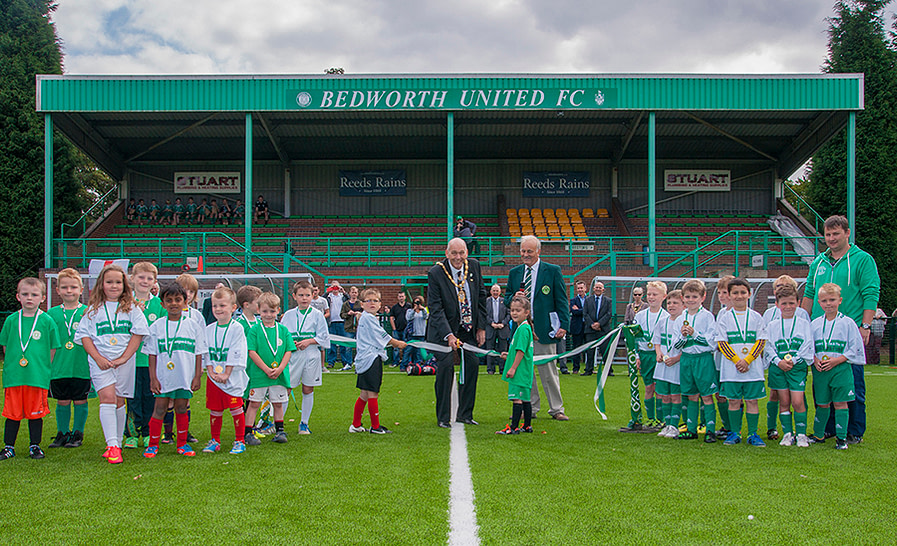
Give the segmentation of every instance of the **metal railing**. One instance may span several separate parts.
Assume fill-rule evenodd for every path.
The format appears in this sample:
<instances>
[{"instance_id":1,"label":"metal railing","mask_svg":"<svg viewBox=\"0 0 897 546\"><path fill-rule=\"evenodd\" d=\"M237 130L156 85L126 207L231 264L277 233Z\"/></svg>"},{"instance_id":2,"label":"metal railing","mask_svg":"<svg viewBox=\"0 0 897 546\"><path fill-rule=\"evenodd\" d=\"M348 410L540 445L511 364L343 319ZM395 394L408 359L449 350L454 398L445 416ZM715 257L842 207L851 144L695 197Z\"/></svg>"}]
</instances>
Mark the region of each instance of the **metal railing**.
<instances>
[{"instance_id":1,"label":"metal railing","mask_svg":"<svg viewBox=\"0 0 897 546\"><path fill-rule=\"evenodd\" d=\"M107 202L108 197L114 192L118 192L120 186L116 185L111 188L102 196L86 211L82 214L80 218L73 223L62 223L60 226L60 239L65 238L65 227L74 227L80 224L81 228L80 234L83 235L87 228L86 224L86 220L92 211ZM117 194L113 202L118 200Z\"/></svg>"},{"instance_id":2,"label":"metal railing","mask_svg":"<svg viewBox=\"0 0 897 546\"><path fill-rule=\"evenodd\" d=\"M824 225L824 220L818 212L814 209L788 184L784 182L783 186L786 194L786 200L796 209L799 214L805 218L812 219L816 233L822 233L821 227Z\"/></svg>"}]
</instances>

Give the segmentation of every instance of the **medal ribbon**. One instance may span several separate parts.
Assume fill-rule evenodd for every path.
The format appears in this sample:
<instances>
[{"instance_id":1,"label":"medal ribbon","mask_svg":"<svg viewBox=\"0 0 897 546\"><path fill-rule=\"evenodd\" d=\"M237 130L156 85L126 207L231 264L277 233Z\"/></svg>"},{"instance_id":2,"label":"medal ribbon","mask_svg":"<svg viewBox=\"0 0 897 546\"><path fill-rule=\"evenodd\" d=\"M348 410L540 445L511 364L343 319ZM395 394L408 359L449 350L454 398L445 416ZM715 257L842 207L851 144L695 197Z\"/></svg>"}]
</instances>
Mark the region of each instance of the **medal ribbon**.
<instances>
[{"instance_id":1,"label":"medal ribbon","mask_svg":"<svg viewBox=\"0 0 897 546\"><path fill-rule=\"evenodd\" d=\"M267 327L262 323L262 331L265 338L267 344L271 351L274 358L276 359L276 347L280 346L279 339L279 333L276 323L274 327L275 333L275 344L272 348L267 332Z\"/></svg>"},{"instance_id":2,"label":"medal ribbon","mask_svg":"<svg viewBox=\"0 0 897 546\"><path fill-rule=\"evenodd\" d=\"M742 332L738 320L737 315L734 309L732 309L732 315L735 322L736 328L738 332L741 337L742 343L747 343L747 333L749 326L749 321L750 315L749 310L746 310L746 320L744 332Z\"/></svg>"},{"instance_id":3,"label":"medal ribbon","mask_svg":"<svg viewBox=\"0 0 897 546\"><path fill-rule=\"evenodd\" d=\"M169 327L168 322L171 322L167 320L165 325L166 343L166 347L170 362L174 361L173 360L173 346L169 332ZM183 318L184 317L178 318L176 329L174 335L174 339L176 340Z\"/></svg>"},{"instance_id":4,"label":"medal ribbon","mask_svg":"<svg viewBox=\"0 0 897 546\"><path fill-rule=\"evenodd\" d=\"M825 333L825 327L828 321L827 319L824 320L822 330L822 336L824 340L825 346L824 344L824 349L827 353L829 351L830 341L834 331L834 327L837 320L841 315L839 312L838 314L832 322L832 327L829 333L828 338L826 338Z\"/></svg>"},{"instance_id":5,"label":"medal ribbon","mask_svg":"<svg viewBox=\"0 0 897 546\"><path fill-rule=\"evenodd\" d=\"M785 334L784 322L785 322L784 316L781 321L782 334L782 338L786 341L786 345L789 351L792 349L792 342L793 334L796 324L796 314L792 319L792 325L789 336L786 339Z\"/></svg>"},{"instance_id":6,"label":"medal ribbon","mask_svg":"<svg viewBox=\"0 0 897 546\"><path fill-rule=\"evenodd\" d=\"M19 316L18 320L19 324L19 342L23 358L26 350L30 342L35 331L38 320L38 318L42 312L39 308L34 316L34 321L26 342L23 342L24 336L23 338L22 325L22 319L23 315L21 309L19 312Z\"/></svg>"},{"instance_id":7,"label":"medal ribbon","mask_svg":"<svg viewBox=\"0 0 897 546\"><path fill-rule=\"evenodd\" d=\"M656 328L658 322L661 315L661 311L658 311L654 322L650 329L645 328L644 336L650 344L652 341L652 336L651 332ZM650 310L648 310L646 314L646 327L650 320Z\"/></svg>"},{"instance_id":8,"label":"medal ribbon","mask_svg":"<svg viewBox=\"0 0 897 546\"><path fill-rule=\"evenodd\" d=\"M227 333L229 328L233 321L228 321L227 325L224 328L224 333L221 340L221 344L219 346L218 337L218 332L221 327L220 324L217 324L214 334L214 339L213 341L217 356L221 354L221 349L223 345L226 340Z\"/></svg>"},{"instance_id":9,"label":"medal ribbon","mask_svg":"<svg viewBox=\"0 0 897 546\"><path fill-rule=\"evenodd\" d=\"M65 316L67 310L63 307L64 322L67 330L68 338L71 338L73 335L72 326L74 322L75 317L78 311L79 311L83 305L79 304L79 307L73 310L72 314L70 319L66 319Z\"/></svg>"},{"instance_id":10,"label":"medal ribbon","mask_svg":"<svg viewBox=\"0 0 897 546\"><path fill-rule=\"evenodd\" d=\"M299 314L302 314L303 318L301 323L298 327L297 332L297 337L301 337L302 333L302 329L307 318L311 311L311 307L309 307L303 315L300 310L296 309Z\"/></svg>"},{"instance_id":11,"label":"medal ribbon","mask_svg":"<svg viewBox=\"0 0 897 546\"><path fill-rule=\"evenodd\" d=\"M115 321L113 322L108 312L108 301L103 304L105 315L106 313L107 321L111 326L112 328L112 334L117 333L117 327L119 318L118 315L118 308L116 308Z\"/></svg>"}]
</instances>

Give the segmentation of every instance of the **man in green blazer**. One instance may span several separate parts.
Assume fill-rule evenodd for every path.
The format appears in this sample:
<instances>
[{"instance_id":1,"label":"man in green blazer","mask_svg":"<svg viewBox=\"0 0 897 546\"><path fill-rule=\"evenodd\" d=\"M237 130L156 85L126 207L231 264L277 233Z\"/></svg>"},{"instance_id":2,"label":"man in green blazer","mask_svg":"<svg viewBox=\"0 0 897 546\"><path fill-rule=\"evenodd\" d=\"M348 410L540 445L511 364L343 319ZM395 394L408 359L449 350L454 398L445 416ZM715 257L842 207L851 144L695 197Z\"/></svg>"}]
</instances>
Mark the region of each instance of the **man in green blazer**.
<instances>
[{"instance_id":1,"label":"man in green blazer","mask_svg":"<svg viewBox=\"0 0 897 546\"><path fill-rule=\"evenodd\" d=\"M563 339L569 326L570 315L565 282L560 267L540 261L541 242L534 236L529 235L521 238L520 249L522 264L510 269L505 299L506 305L510 306L510 300L516 294L520 293L528 297L532 304L532 317L536 339L534 343L534 356L556 354L556 344ZM558 369L554 360L548 363L536 366L549 406L549 413L553 419L564 421L569 419L565 414L560 389ZM534 376L532 395L532 413L534 417L540 408L540 396Z\"/></svg>"}]
</instances>

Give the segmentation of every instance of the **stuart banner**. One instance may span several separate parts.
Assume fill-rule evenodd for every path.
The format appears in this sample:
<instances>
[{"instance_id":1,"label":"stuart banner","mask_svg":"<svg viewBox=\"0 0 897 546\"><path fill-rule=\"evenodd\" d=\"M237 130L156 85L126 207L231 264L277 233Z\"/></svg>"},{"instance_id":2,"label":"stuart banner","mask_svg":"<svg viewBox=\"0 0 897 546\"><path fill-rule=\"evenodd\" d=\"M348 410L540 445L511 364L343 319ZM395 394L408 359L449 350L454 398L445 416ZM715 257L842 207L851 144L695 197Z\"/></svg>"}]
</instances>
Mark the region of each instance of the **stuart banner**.
<instances>
[{"instance_id":1,"label":"stuart banner","mask_svg":"<svg viewBox=\"0 0 897 546\"><path fill-rule=\"evenodd\" d=\"M406 170L351 171L339 170L339 188L340 196L350 197L355 196L406 196Z\"/></svg>"},{"instance_id":2,"label":"stuart banner","mask_svg":"<svg viewBox=\"0 0 897 546\"><path fill-rule=\"evenodd\" d=\"M590 172L523 172L523 197L588 197L590 188Z\"/></svg>"},{"instance_id":3,"label":"stuart banner","mask_svg":"<svg viewBox=\"0 0 897 546\"><path fill-rule=\"evenodd\" d=\"M176 172L174 175L174 193L241 193L241 172Z\"/></svg>"},{"instance_id":4,"label":"stuart banner","mask_svg":"<svg viewBox=\"0 0 897 546\"><path fill-rule=\"evenodd\" d=\"M731 172L728 170L718 170L708 169L694 170L685 169L681 170L664 170L664 191L731 191Z\"/></svg>"}]
</instances>

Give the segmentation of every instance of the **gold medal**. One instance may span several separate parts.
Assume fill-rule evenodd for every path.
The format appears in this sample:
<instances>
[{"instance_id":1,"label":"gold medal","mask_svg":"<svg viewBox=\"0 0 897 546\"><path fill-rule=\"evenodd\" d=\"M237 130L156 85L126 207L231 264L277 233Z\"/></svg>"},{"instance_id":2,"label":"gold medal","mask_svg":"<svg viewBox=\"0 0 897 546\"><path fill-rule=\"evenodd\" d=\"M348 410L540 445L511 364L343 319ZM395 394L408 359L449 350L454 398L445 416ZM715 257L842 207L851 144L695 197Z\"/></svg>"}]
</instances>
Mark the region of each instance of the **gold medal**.
<instances>
[{"instance_id":1,"label":"gold medal","mask_svg":"<svg viewBox=\"0 0 897 546\"><path fill-rule=\"evenodd\" d=\"M218 374L223 373L224 368L220 365L216 365L214 368L214 372Z\"/></svg>"},{"instance_id":2,"label":"gold medal","mask_svg":"<svg viewBox=\"0 0 897 546\"><path fill-rule=\"evenodd\" d=\"M67 343L66 341L65 348L69 350L70 350L74 348L74 343L70 341L68 341Z\"/></svg>"},{"instance_id":3,"label":"gold medal","mask_svg":"<svg viewBox=\"0 0 897 546\"><path fill-rule=\"evenodd\" d=\"M27 366L29 362L28 362L27 358L23 357L19 360L19 362L20 366L25 367Z\"/></svg>"},{"instance_id":4,"label":"gold medal","mask_svg":"<svg viewBox=\"0 0 897 546\"><path fill-rule=\"evenodd\" d=\"M118 341L116 337L115 338L114 336L109 338L109 344L114 346L117 345Z\"/></svg>"},{"instance_id":5,"label":"gold medal","mask_svg":"<svg viewBox=\"0 0 897 546\"><path fill-rule=\"evenodd\" d=\"M683 326L689 326L689 322L686 320L687 321L683 321Z\"/></svg>"},{"instance_id":6,"label":"gold medal","mask_svg":"<svg viewBox=\"0 0 897 546\"><path fill-rule=\"evenodd\" d=\"M789 361L789 362L792 361L792 356L791 354L787 354L784 356L784 360Z\"/></svg>"},{"instance_id":7,"label":"gold medal","mask_svg":"<svg viewBox=\"0 0 897 546\"><path fill-rule=\"evenodd\" d=\"M275 361L270 364L270 367L273 369L277 367L278 365L279 364Z\"/></svg>"},{"instance_id":8,"label":"gold medal","mask_svg":"<svg viewBox=\"0 0 897 546\"><path fill-rule=\"evenodd\" d=\"M821 359L823 361L827 361L831 358L827 355L823 355Z\"/></svg>"},{"instance_id":9,"label":"gold medal","mask_svg":"<svg viewBox=\"0 0 897 546\"><path fill-rule=\"evenodd\" d=\"M166 368L169 370L174 370L175 366L174 362L173 361L169 361L166 365Z\"/></svg>"},{"instance_id":10,"label":"gold medal","mask_svg":"<svg viewBox=\"0 0 897 546\"><path fill-rule=\"evenodd\" d=\"M741 350L742 354L748 355L747 354L749 353L749 349L747 347L743 347Z\"/></svg>"},{"instance_id":11,"label":"gold medal","mask_svg":"<svg viewBox=\"0 0 897 546\"><path fill-rule=\"evenodd\" d=\"M653 349L654 347L653 343L651 342L650 341L647 345L648 350L649 349Z\"/></svg>"}]
</instances>

